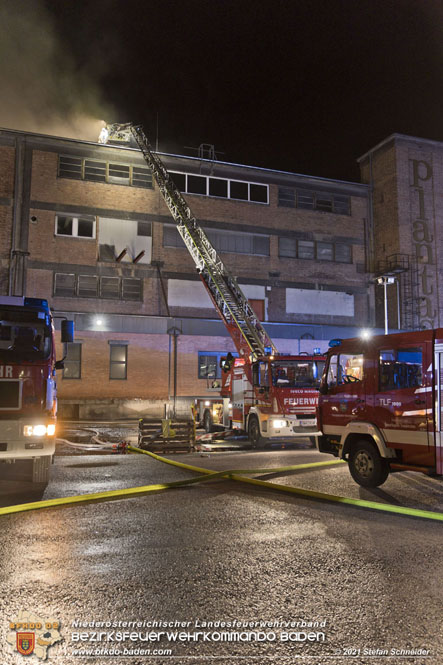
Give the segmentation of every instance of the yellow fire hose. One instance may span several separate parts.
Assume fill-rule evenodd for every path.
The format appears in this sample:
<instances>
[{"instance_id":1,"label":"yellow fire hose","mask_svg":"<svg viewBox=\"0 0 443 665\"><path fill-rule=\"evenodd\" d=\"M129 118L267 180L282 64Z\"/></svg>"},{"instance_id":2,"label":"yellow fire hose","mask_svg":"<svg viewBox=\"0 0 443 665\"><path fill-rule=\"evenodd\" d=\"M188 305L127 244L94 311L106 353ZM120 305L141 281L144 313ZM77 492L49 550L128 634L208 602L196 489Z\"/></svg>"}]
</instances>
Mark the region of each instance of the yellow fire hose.
<instances>
[{"instance_id":1,"label":"yellow fire hose","mask_svg":"<svg viewBox=\"0 0 443 665\"><path fill-rule=\"evenodd\" d=\"M286 486L245 476L251 474L257 474L276 473L288 471L299 471L307 469L332 466L345 463L340 460L328 461L265 469L234 469L217 472L171 460L141 449L128 445L129 452L145 454L154 459L201 475L186 480L87 494L21 504L0 508L0 516L23 512L78 504L137 497L156 492L212 480L227 479L249 484L283 493L294 494L316 500L346 504L362 508L439 521L443 521L443 513L405 507L358 499L354 499L290 486Z\"/></svg>"}]
</instances>

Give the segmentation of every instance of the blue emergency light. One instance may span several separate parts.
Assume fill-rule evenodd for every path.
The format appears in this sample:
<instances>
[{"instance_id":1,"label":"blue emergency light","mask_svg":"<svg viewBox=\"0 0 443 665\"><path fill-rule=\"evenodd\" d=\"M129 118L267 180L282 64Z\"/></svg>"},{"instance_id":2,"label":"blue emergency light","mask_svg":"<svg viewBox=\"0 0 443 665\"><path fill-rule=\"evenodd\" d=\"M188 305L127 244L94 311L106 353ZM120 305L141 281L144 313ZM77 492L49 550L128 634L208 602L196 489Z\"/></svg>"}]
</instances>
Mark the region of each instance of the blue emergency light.
<instances>
[{"instance_id":1,"label":"blue emergency light","mask_svg":"<svg viewBox=\"0 0 443 665\"><path fill-rule=\"evenodd\" d=\"M342 339L338 338L334 339L332 339L329 341L329 345L328 345L330 348L340 346L342 342Z\"/></svg>"},{"instance_id":2,"label":"blue emergency light","mask_svg":"<svg viewBox=\"0 0 443 665\"><path fill-rule=\"evenodd\" d=\"M265 346L264 351L265 351L265 355L272 355L272 346Z\"/></svg>"}]
</instances>

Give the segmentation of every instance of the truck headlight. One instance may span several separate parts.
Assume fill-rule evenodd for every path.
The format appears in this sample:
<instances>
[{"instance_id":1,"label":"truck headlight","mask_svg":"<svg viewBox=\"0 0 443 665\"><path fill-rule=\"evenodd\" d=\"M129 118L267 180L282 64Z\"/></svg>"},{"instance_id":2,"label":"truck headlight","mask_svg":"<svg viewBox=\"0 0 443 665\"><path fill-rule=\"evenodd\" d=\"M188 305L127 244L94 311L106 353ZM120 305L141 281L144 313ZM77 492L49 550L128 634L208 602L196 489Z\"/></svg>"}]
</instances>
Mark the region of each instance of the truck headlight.
<instances>
[{"instance_id":1,"label":"truck headlight","mask_svg":"<svg viewBox=\"0 0 443 665\"><path fill-rule=\"evenodd\" d=\"M273 420L272 423L273 427L276 429L282 428L287 426L288 424L289 423L285 420Z\"/></svg>"},{"instance_id":2,"label":"truck headlight","mask_svg":"<svg viewBox=\"0 0 443 665\"><path fill-rule=\"evenodd\" d=\"M32 425L25 425L23 431L24 436L54 436L55 432L55 423L51 423L47 425L42 424Z\"/></svg>"}]
</instances>

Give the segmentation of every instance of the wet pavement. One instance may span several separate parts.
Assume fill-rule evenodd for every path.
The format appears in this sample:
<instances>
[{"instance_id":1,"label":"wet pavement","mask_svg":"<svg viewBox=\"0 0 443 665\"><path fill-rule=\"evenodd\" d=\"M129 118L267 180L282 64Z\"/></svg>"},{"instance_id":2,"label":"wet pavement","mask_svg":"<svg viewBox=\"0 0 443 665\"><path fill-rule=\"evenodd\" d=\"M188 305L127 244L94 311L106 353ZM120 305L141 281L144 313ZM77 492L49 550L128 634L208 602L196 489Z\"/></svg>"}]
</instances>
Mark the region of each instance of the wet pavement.
<instances>
[{"instance_id":1,"label":"wet pavement","mask_svg":"<svg viewBox=\"0 0 443 665\"><path fill-rule=\"evenodd\" d=\"M25 662L7 641L8 623L24 611L44 618L59 619L61 640L48 648L48 662L70 665L74 663L198 664L242 662L253 665L383 663L440 665L443 660L441 617L442 523L279 494L230 481L213 481L130 499L38 511L1 517L0 628L0 662L5 665ZM65 454L59 445L49 485L40 495L45 499L191 478L194 474L160 463L144 455ZM443 486L441 480L410 472L394 474L378 490L365 490L354 484L345 465L295 472L257 474L261 479L330 493L443 512ZM287 450L261 451L240 450L170 456L175 460L216 470L277 467L332 459L305 446ZM77 628L72 622L139 622L137 641L117 642L116 629L104 628L100 642L92 640L96 627ZM145 640L148 629L158 636L163 629L154 622L185 622L184 637L160 635L158 642ZM75 655L75 649L102 650L100 655ZM205 621L226 622L226 627L201 628ZM270 622L265 626L239 628L245 622ZM254 641L249 634L262 631L264 641ZM86 641L76 641L78 632L85 632ZM2 487L2 500L7 502L7 488ZM9 499L17 499L11 484ZM151 648L149 655L133 651ZM416 655L418 650L429 650L429 655ZM231 641L218 639L223 631ZM130 436L129 427L122 426L125 436ZM154 649L173 653L160 655Z\"/></svg>"}]
</instances>

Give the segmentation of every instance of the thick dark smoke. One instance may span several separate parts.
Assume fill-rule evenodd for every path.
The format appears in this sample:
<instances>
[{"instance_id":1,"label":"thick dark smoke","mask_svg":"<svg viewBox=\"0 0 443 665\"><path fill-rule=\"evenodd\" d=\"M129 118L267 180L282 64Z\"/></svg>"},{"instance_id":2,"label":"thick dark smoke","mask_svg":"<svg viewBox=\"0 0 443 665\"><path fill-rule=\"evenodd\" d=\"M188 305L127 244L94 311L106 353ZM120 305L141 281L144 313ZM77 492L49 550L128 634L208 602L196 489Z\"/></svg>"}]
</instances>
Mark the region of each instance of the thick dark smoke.
<instances>
[{"instance_id":1,"label":"thick dark smoke","mask_svg":"<svg viewBox=\"0 0 443 665\"><path fill-rule=\"evenodd\" d=\"M104 118L110 118L110 110L102 103L99 89L85 69L79 68L70 52L69 44L58 36L53 19L40 0L0 0L0 127L15 129L88 140L96 140Z\"/></svg>"}]
</instances>

